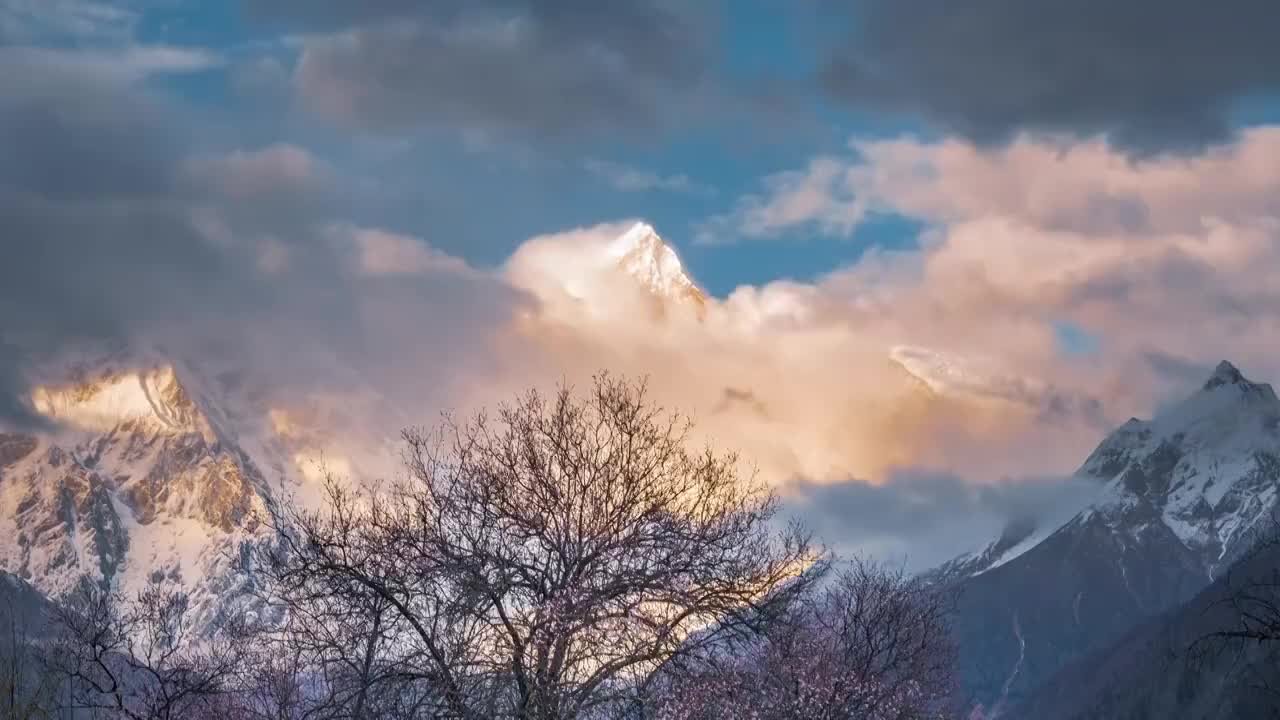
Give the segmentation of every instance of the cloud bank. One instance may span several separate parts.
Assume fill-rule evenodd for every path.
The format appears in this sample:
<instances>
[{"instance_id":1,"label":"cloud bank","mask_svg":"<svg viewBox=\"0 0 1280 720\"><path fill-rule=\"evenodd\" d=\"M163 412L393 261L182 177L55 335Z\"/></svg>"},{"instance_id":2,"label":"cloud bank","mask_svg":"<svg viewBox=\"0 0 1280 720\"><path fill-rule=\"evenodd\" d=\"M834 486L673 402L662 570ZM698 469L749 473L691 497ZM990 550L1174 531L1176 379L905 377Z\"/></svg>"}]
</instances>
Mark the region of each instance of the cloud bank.
<instances>
[{"instance_id":1,"label":"cloud bank","mask_svg":"<svg viewBox=\"0 0 1280 720\"><path fill-rule=\"evenodd\" d=\"M904 328L934 328L940 347L1000 348L1000 356L1022 369L1037 364L1036 353L1053 344L1051 324L1068 321L1101 339L1096 365L1113 368L1114 378L1102 370L1078 376L1124 412L1145 412L1169 386L1169 373L1153 373L1153 359L1164 355L1212 365L1210 354L1230 355L1257 375L1274 377L1280 368L1267 348L1275 341L1276 290L1269 277L1278 265L1276 190L1280 190L1280 129L1264 126L1243 132L1237 140L1191 157L1164 156L1136 161L1106 140L1067 142L1022 138L1002 148L984 148L962 140L924 141L913 139L853 143L848 157L827 156L800 171L777 176L719 221L745 235L776 234L801 228L841 235L850 217L854 225L875 214L903 215L926 224L918 248L870 254L859 263L831 275L825 282L879 301Z\"/></svg>"},{"instance_id":2,"label":"cloud bank","mask_svg":"<svg viewBox=\"0 0 1280 720\"><path fill-rule=\"evenodd\" d=\"M5 424L36 425L28 391L54 368L104 347L151 347L215 367L227 382L258 393L284 429L314 446L377 444L406 424L432 422L443 408L469 411L532 385L576 384L600 369L649 378L655 399L699 419L699 438L742 451L765 478L843 543L888 547L918 526L937 526L932 543L980 533L946 518L950 507L999 523L1013 505L1056 506L1058 482L1029 479L1069 473L1110 425L1158 407L1200 380L1201 370L1228 356L1261 380L1280 377L1276 358L1280 128L1263 126L1232 134L1224 123L1237 101L1274 90L1269 50L1231 15L1180 3L1150 23L1165 39L1194 23L1210 30L1194 42L1231 44L1236 54L1201 48L1211 61L1173 59L1161 45L1131 64L1115 55L1141 19L1123 9L1102 35L1105 71L1095 86L1048 98L1040 88L1079 86L1086 63L1055 63L1105 8L1088 2L1071 19L992 1L974 7L1001 17L959 29L944 21L940 3L865 3L859 32L875 35L837 51L826 70L830 91L859 106L916 111L957 136L861 141L771 177L709 226L723 243L801 233L847 239L877 216L909 218L926 229L906 247L878 248L814 281L745 285L720 298L686 291L664 299L620 270L612 245L629 223L584 227L532 237L491 268L440 251L446 242L360 219L355 180L301 143L223 144L201 135L208 127L156 90L162 82L224 66L220 53L164 46L0 48L8 73L0 79L0 413ZM705 8L656 0L603 4L577 1L304 3L252 0L253 18L300 29L298 62L285 80L308 106L363 133L445 127L540 138L615 133L629 138L659 127L704 81L714 22ZM596 159L580 168L623 191L701 192L688 175L650 173ZM39 17L77 35L97 5L67 2L64 13ZM0 14L6 38L32 32L30 16ZM1064 351L1064 326L1093 339L1084 355ZM128 35L132 14L101 21ZM925 22L896 22L911 7ZM1040 47L1050 66L1027 54Z\"/></svg>"},{"instance_id":3,"label":"cloud bank","mask_svg":"<svg viewBox=\"0 0 1280 720\"><path fill-rule=\"evenodd\" d=\"M842 19L848 30L832 47L821 76L830 96L857 107L898 112L924 118L942 130L984 144L1002 143L1025 131L1070 134L1081 138L1104 133L1127 152L1143 154L1170 149L1192 151L1232 137L1235 115L1244 103L1280 93L1280 52L1269 31L1280 19L1280 7L1266 0L1230 0L1208 3L1191 0L1084 0L1067 4L1048 0L977 0L959 8L946 0L866 0L856 3L822 3L834 18Z\"/></svg>"},{"instance_id":4,"label":"cloud bank","mask_svg":"<svg viewBox=\"0 0 1280 720\"><path fill-rule=\"evenodd\" d=\"M696 414L703 435L722 446L744 449L768 481L780 486L796 481L834 482L853 478L881 482L897 466L959 466L972 476L993 479L1050 461L1073 463L1097 434L1096 406L1084 396L1076 406L1062 404L1074 395L1045 382L1027 382L1011 392L998 359L985 368L974 363L970 387L933 388L891 356L892 348L906 340L938 339L925 327L910 329L900 326L890 308L879 306L837 281L816 284L774 283L761 287L743 286L726 298L657 297L643 284L625 277L608 245L628 229L626 224L602 226L531 239L513 255L506 268L507 277L539 300L517 329L536 342L545 377L582 377L598 368L652 377L653 390L663 403ZM1043 441L1052 436L1059 451L1045 453ZM1054 349L1047 345L1035 357L1050 361ZM1018 448L1041 447L1034 455Z\"/></svg>"},{"instance_id":5,"label":"cloud bank","mask_svg":"<svg viewBox=\"0 0 1280 720\"><path fill-rule=\"evenodd\" d=\"M0 81L0 223L0 323L5 341L0 381L8 423L33 423L28 389L48 369L82 353L92 355L107 347L151 348L251 369L258 385L280 395L300 397L350 382L351 375L381 378L380 390L425 402L447 403L437 384L423 381L457 361L482 366L487 331L500 326L524 301L518 291L432 249L426 241L347 222L344 183L303 147L288 144L210 152L187 133L197 122L152 94L141 76L101 76L70 49L67 62L29 64L27 74Z\"/></svg>"},{"instance_id":6,"label":"cloud bank","mask_svg":"<svg viewBox=\"0 0 1280 720\"><path fill-rule=\"evenodd\" d=\"M747 452L773 484L885 481L905 467L942 468L976 480L1070 471L1110 423L1150 409L1182 382L1160 368L1207 363L1205 337L1233 346L1230 355L1250 368L1267 369L1272 290L1262 269L1276 266L1270 205L1276 187L1280 134L1263 128L1201 156L1136 162L1102 139L1062 145L1025 138L1005 148L985 148L960 140L856 142L847 157L831 156L771 179L722 222L747 234L807 226L842 235L872 213L899 213L928 226L918 249L879 251L812 283L779 282L740 288L726 297L664 302L622 274L607 247L629 226L607 225L532 238L497 269L476 268L402 232L353 224L343 217L344 180L301 146L282 144L209 153L184 138L180 115L125 78L100 95L80 93L82 77L52 73L44 84L6 96L8 175L3 177L9 256L2 307L11 351L4 368L8 397L16 398L46 358L74 346L109 341L144 342L197 355L224 354L270 378L281 405L304 406L314 394L338 395L347 382L396 408L382 420L349 420L390 433L396 423L430 422L436 410L490 403L526 386L579 381L599 369L651 377L657 397L700 418L704 437ZM1080 362L1062 354L1054 324L1065 320L1101 337L1101 356ZM939 384L919 368L949 357L967 359L963 377ZM40 149L41 163L18 155Z\"/></svg>"},{"instance_id":7,"label":"cloud bank","mask_svg":"<svg viewBox=\"0 0 1280 720\"><path fill-rule=\"evenodd\" d=\"M352 127L384 131L443 126L524 136L562 138L576 132L615 131L644 134L659 128L676 98L687 98L703 77L713 24L702 3L636 0L602 3L579 0L485 0L481 2L408 2L389 0L356 3L250 0L250 16L304 32L301 55L293 78L297 92L309 106Z\"/></svg>"}]
</instances>

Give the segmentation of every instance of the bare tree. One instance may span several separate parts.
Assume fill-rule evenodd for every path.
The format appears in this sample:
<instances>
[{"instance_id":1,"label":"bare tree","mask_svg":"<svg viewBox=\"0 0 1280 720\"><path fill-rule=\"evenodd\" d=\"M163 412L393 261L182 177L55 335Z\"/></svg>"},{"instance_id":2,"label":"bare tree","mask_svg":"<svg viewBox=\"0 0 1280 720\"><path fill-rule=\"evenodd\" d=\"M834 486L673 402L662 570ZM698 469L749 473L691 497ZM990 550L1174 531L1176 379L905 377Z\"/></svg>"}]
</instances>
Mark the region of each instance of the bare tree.
<instances>
[{"instance_id":1,"label":"bare tree","mask_svg":"<svg viewBox=\"0 0 1280 720\"><path fill-rule=\"evenodd\" d=\"M257 649L241 677L240 714L262 720L274 720L389 717L388 705L396 706L414 692L415 677L402 664L395 644L404 627L386 600L359 584L300 574L291 562L279 562L280 556L271 550L262 552L272 560L259 568L265 581L258 595L266 607L280 611L278 620L260 624L251 635Z\"/></svg>"},{"instance_id":2,"label":"bare tree","mask_svg":"<svg viewBox=\"0 0 1280 720\"><path fill-rule=\"evenodd\" d=\"M728 717L750 717L762 720L907 720L948 717L952 707L954 654L946 620L948 605L940 591L902 573L857 560L838 573L831 584L793 603L778 622L771 623L761 637L723 647L706 656L695 658L660 681L644 716L664 720L712 720Z\"/></svg>"},{"instance_id":3,"label":"bare tree","mask_svg":"<svg viewBox=\"0 0 1280 720\"><path fill-rule=\"evenodd\" d=\"M151 585L127 603L118 594L85 582L57 612L56 637L46 660L47 667L70 684L73 708L134 720L169 720L196 716L207 703L225 691L240 659L234 644L217 637L196 637L187 595Z\"/></svg>"},{"instance_id":4,"label":"bare tree","mask_svg":"<svg viewBox=\"0 0 1280 720\"><path fill-rule=\"evenodd\" d=\"M303 661L300 653L273 643L259 648L257 652L245 653L243 664L237 676L234 692L227 693L211 710L208 716L228 720L303 720L314 705L308 702L308 669Z\"/></svg>"},{"instance_id":5,"label":"bare tree","mask_svg":"<svg viewBox=\"0 0 1280 720\"><path fill-rule=\"evenodd\" d=\"M820 573L799 571L824 562L797 527L778 532L771 525L778 501L753 479L740 476L736 456L688 449L689 422L648 403L644 386L601 375L584 397L563 389L549 399L532 391L490 417L483 412L465 424L448 420L434 432L406 431L406 477L389 485L354 491L330 481L326 507L318 512L288 510L275 519L284 541L262 561L290 612L313 612L330 602L350 606L366 625L378 618L369 601L382 603L381 639L371 661L370 684L398 684L399 716L549 720L597 717L630 701L637 683L663 665L753 628L768 606L784 605Z\"/></svg>"}]
</instances>

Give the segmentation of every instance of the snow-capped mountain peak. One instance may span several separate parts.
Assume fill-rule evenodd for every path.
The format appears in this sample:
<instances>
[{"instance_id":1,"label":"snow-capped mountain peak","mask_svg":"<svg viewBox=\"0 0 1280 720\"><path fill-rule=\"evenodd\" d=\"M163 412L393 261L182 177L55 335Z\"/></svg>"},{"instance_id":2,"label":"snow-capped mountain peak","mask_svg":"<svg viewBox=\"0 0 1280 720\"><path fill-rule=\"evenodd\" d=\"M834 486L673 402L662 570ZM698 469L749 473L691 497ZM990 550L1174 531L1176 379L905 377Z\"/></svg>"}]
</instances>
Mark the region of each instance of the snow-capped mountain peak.
<instances>
[{"instance_id":1,"label":"snow-capped mountain peak","mask_svg":"<svg viewBox=\"0 0 1280 720\"><path fill-rule=\"evenodd\" d=\"M708 299L686 271L677 254L647 222L636 222L629 225L612 224L531 239L522 245L508 261L505 272L511 282L539 297L548 308L577 315L605 317L636 311L635 302L640 299L643 309L656 309L663 315L668 308L693 307L700 315Z\"/></svg>"},{"instance_id":2,"label":"snow-capped mountain peak","mask_svg":"<svg viewBox=\"0 0 1280 720\"><path fill-rule=\"evenodd\" d=\"M1216 368L1214 372L1202 387L1201 393L1220 393L1229 392L1256 405L1275 405L1280 406L1280 402L1270 384L1252 382L1243 375L1241 371L1229 362L1223 361Z\"/></svg>"},{"instance_id":3,"label":"snow-capped mountain peak","mask_svg":"<svg viewBox=\"0 0 1280 720\"><path fill-rule=\"evenodd\" d=\"M1238 368L1228 361L1224 360L1217 365L1212 375L1206 382L1204 386L1204 390L1211 390L1222 385L1246 383L1248 382Z\"/></svg>"},{"instance_id":4,"label":"snow-capped mountain peak","mask_svg":"<svg viewBox=\"0 0 1280 720\"><path fill-rule=\"evenodd\" d=\"M1199 560L1208 575L1247 549L1252 532L1276 510L1280 492L1280 402L1269 384L1251 382L1233 364L1223 361L1200 388L1183 401L1167 408L1150 420L1131 419L1109 434L1081 465L1075 476L1100 487L1096 500L1057 531L1097 522L1132 541L1138 534L1150 532L1153 522L1163 527ZM1016 553L1004 552L1003 563L1033 547L1024 543ZM944 569L953 570L972 559L962 556Z\"/></svg>"},{"instance_id":5,"label":"snow-capped mountain peak","mask_svg":"<svg viewBox=\"0 0 1280 720\"><path fill-rule=\"evenodd\" d=\"M193 402L180 382L172 366L165 365L151 369L106 374L91 381L59 386L39 386L33 391L32 400L33 407L44 416L78 430L98 432L107 432L119 426L134 426L167 435L196 432L213 442L212 431L206 419Z\"/></svg>"},{"instance_id":6,"label":"snow-capped mountain peak","mask_svg":"<svg viewBox=\"0 0 1280 720\"><path fill-rule=\"evenodd\" d=\"M676 251L663 240L652 226L644 222L638 222L608 245L607 251L618 267L637 280L647 289L664 298L702 302L706 297L685 271Z\"/></svg>"},{"instance_id":7,"label":"snow-capped mountain peak","mask_svg":"<svg viewBox=\"0 0 1280 720\"><path fill-rule=\"evenodd\" d=\"M0 544L0 569L22 577L50 596L59 596L86 580L132 593L153 582L171 583L190 592L199 617L212 617L221 603L233 599L248 579L237 558L243 543L254 541L271 499L270 487L257 462L272 460L258 452L254 458L236 440L238 433L224 432L227 414L200 378L169 363L149 363L135 357L127 364L110 359L79 363L63 381L40 386L33 392L33 407L54 422L53 430L31 434L0 434L0 535L15 541Z\"/></svg>"}]
</instances>

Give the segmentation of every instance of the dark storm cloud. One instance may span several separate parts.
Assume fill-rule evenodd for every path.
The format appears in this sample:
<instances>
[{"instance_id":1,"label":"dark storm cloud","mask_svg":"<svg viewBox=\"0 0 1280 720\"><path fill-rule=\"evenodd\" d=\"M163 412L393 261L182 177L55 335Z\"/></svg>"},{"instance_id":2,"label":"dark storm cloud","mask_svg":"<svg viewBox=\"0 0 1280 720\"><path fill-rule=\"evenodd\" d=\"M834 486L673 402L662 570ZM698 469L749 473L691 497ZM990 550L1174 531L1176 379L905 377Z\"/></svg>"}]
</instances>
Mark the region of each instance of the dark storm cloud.
<instances>
[{"instance_id":1,"label":"dark storm cloud","mask_svg":"<svg viewBox=\"0 0 1280 720\"><path fill-rule=\"evenodd\" d=\"M0 345L0 394L9 417L20 416L26 371L68 345L124 340L134 328L174 321L188 298L197 309L213 288L211 279L224 276L224 257L202 243L171 192L177 177L172 155L178 141L172 127L160 121L166 110L128 87L58 68L28 65L21 83L0 80L0 145L0 326L8 341Z\"/></svg>"},{"instance_id":2,"label":"dark storm cloud","mask_svg":"<svg viewBox=\"0 0 1280 720\"><path fill-rule=\"evenodd\" d=\"M296 88L308 105L355 126L380 130L400 130L429 124L557 137L584 130L610 129L645 132L660 125L665 114L675 113L674 100L699 84L704 74L713 23L704 7L711 3L670 0L484 0L480 2L384 0L358 3L288 0L250 0L251 15L295 31L308 32L295 75Z\"/></svg>"},{"instance_id":3,"label":"dark storm cloud","mask_svg":"<svg viewBox=\"0 0 1280 720\"><path fill-rule=\"evenodd\" d=\"M389 378L401 378L451 351L435 341L445 331L455 344L466 344L469 329L495 323L515 300L494 283L474 277L415 277L413 282L364 276L359 271L359 247L351 233L332 228L345 210L331 175L306 150L288 145L210 155L194 152L199 120L153 97L130 78L100 74L88 66L73 64L28 66L20 79L0 77L0 423L26 425L37 423L28 402L30 384L51 365L82 352L100 354L106 347L156 347L187 356L215 348L253 355L253 367L280 375L278 385L326 382L317 372L293 372L316 357L337 358L350 369L369 370L379 353L405 366L378 360Z\"/></svg>"},{"instance_id":4,"label":"dark storm cloud","mask_svg":"<svg viewBox=\"0 0 1280 720\"><path fill-rule=\"evenodd\" d=\"M0 48L0 59L7 68L0 81L0 186L57 199L128 197L163 191L175 182L171 158L180 143L175 125L166 122L167 109L146 95L132 90L127 82L84 64L56 61L63 56L27 48Z\"/></svg>"},{"instance_id":5,"label":"dark storm cloud","mask_svg":"<svg viewBox=\"0 0 1280 720\"><path fill-rule=\"evenodd\" d=\"M1053 524L1067 519L1087 503L1099 486L1070 478L1051 478L976 484L949 473L908 470L895 473L882 486L855 480L834 484L801 483L795 487L787 508L803 518L821 539L839 549L871 548L878 554L901 555L913 570L924 570L994 540L1011 523Z\"/></svg>"},{"instance_id":6,"label":"dark storm cloud","mask_svg":"<svg viewBox=\"0 0 1280 720\"><path fill-rule=\"evenodd\" d=\"M998 142L1023 129L1081 134L1109 133L1117 143L1139 152L1197 148L1230 135L1230 116L1238 102L1280 92L1280 44L1275 41L1275 28L1280 27L1280 4L1269 0L1079 0L1073 3L1050 0L863 0L838 11L852 29L826 64L824 83L834 96L858 106L921 114L942 128L982 142Z\"/></svg>"}]
</instances>

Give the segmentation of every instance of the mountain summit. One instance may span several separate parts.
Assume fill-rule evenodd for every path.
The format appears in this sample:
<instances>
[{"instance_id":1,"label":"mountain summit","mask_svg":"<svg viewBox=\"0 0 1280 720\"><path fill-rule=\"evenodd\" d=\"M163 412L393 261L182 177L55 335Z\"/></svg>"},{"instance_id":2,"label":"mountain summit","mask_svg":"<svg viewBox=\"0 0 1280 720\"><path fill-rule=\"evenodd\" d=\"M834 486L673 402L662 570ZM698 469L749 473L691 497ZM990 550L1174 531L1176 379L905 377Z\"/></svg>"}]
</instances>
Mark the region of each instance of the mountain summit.
<instances>
[{"instance_id":1,"label":"mountain summit","mask_svg":"<svg viewBox=\"0 0 1280 720\"><path fill-rule=\"evenodd\" d=\"M663 240L652 226L643 222L638 222L608 246L607 252L615 261L618 268L641 283L646 288L662 298L680 301L689 301L702 305L706 297L686 272L674 249Z\"/></svg>"},{"instance_id":2,"label":"mountain summit","mask_svg":"<svg viewBox=\"0 0 1280 720\"><path fill-rule=\"evenodd\" d=\"M1248 383L1239 369L1228 361L1224 360L1217 365L1213 374L1206 382L1204 386L1204 390L1211 390L1222 385Z\"/></svg>"}]
</instances>

